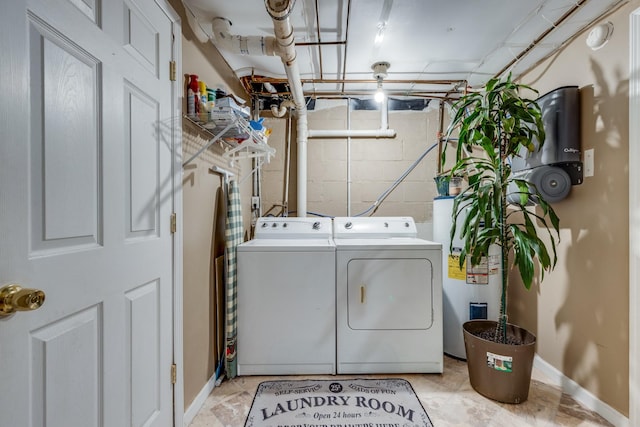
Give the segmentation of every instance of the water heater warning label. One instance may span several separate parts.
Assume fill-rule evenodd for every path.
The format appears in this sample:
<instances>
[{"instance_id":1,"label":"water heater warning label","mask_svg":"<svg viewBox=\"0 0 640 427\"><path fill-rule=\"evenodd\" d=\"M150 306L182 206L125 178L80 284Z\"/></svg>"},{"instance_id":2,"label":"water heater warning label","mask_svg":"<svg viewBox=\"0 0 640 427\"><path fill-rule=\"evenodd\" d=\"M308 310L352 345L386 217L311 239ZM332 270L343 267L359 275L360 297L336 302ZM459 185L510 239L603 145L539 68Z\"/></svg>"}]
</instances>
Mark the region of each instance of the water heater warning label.
<instances>
[{"instance_id":1,"label":"water heater warning label","mask_svg":"<svg viewBox=\"0 0 640 427\"><path fill-rule=\"evenodd\" d=\"M460 267L460 250L455 248L454 247L452 253L448 257L448 277L451 279L466 281L466 260L463 264L462 269Z\"/></svg>"}]
</instances>

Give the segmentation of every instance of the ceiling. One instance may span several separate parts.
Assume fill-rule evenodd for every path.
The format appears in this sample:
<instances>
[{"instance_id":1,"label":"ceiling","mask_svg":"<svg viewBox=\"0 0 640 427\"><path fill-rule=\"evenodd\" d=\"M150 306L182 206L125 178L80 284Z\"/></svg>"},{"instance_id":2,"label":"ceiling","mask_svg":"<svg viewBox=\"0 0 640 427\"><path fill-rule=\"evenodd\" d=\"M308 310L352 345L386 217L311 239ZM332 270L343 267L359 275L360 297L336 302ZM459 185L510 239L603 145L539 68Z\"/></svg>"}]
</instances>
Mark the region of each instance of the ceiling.
<instances>
[{"instance_id":1,"label":"ceiling","mask_svg":"<svg viewBox=\"0 0 640 427\"><path fill-rule=\"evenodd\" d=\"M372 96L377 86L372 70L373 63L384 61L391 64L382 87L391 96L428 98L450 96L466 86L481 87L488 79L511 71L516 78L556 51L577 34L628 0L328 0L296 0L290 17L295 33L296 52L305 96L313 97ZM212 35L210 20L216 17L226 18L232 23L231 34L244 36L273 36L273 23L262 0L183 0L192 26ZM274 96L265 87L264 82L271 83L280 97L286 97L288 90L283 64L278 56L249 56L221 51L222 55L250 94L256 96ZM383 34L382 42L375 41L378 34Z\"/></svg>"}]
</instances>

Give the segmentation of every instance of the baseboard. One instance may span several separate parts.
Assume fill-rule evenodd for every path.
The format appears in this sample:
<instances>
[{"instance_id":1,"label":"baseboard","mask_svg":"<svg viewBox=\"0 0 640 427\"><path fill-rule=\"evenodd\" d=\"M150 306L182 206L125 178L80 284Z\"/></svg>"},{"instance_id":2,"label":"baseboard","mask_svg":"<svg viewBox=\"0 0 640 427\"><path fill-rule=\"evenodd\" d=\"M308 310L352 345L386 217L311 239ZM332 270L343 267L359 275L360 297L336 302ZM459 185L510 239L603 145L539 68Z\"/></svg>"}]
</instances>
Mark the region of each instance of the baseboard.
<instances>
[{"instance_id":1,"label":"baseboard","mask_svg":"<svg viewBox=\"0 0 640 427\"><path fill-rule=\"evenodd\" d=\"M215 387L216 382L216 378L214 374L210 379L204 386L189 406L187 410L185 411L183 419L183 426L188 427L204 404L207 398L211 392Z\"/></svg>"},{"instance_id":2,"label":"baseboard","mask_svg":"<svg viewBox=\"0 0 640 427\"><path fill-rule=\"evenodd\" d=\"M629 419L585 389L536 354L534 361L534 367L547 376L556 384L560 386L564 393L569 395L586 408L595 412L617 427L630 427Z\"/></svg>"}]
</instances>

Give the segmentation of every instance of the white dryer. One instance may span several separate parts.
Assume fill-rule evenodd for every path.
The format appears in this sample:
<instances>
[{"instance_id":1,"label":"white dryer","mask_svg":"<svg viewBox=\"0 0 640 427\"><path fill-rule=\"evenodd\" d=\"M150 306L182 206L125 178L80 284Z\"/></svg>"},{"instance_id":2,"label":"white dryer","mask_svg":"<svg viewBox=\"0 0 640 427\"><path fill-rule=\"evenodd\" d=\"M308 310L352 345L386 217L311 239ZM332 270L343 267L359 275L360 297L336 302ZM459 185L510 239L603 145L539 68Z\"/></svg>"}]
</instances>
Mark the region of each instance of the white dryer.
<instances>
[{"instance_id":1,"label":"white dryer","mask_svg":"<svg viewBox=\"0 0 640 427\"><path fill-rule=\"evenodd\" d=\"M265 218L258 219L254 239L238 246L238 301L237 305L238 327L237 359L239 375L272 375L335 374L335 246L332 239L332 226L330 218Z\"/></svg>"},{"instance_id":2,"label":"white dryer","mask_svg":"<svg viewBox=\"0 0 640 427\"><path fill-rule=\"evenodd\" d=\"M336 245L337 351L337 373L342 374L367 373L441 373L443 369L442 276L442 248L441 244L417 238L417 230L413 219L409 217L339 217L334 219L334 241Z\"/></svg>"}]
</instances>

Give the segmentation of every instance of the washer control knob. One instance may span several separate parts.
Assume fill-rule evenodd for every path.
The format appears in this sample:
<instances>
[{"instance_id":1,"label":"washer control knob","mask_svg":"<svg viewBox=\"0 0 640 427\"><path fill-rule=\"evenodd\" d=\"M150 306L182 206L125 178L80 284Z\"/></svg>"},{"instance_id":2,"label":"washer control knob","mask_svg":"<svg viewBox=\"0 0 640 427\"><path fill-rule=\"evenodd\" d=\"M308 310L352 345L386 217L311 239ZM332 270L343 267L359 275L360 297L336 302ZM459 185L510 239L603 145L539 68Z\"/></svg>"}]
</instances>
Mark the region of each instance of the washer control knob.
<instances>
[{"instance_id":1,"label":"washer control knob","mask_svg":"<svg viewBox=\"0 0 640 427\"><path fill-rule=\"evenodd\" d=\"M319 230L320 228L320 222L316 221L315 223L314 221L312 228L315 230Z\"/></svg>"},{"instance_id":2,"label":"washer control knob","mask_svg":"<svg viewBox=\"0 0 640 427\"><path fill-rule=\"evenodd\" d=\"M277 223L274 222L272 225L272 228L276 228L277 227Z\"/></svg>"},{"instance_id":3,"label":"washer control knob","mask_svg":"<svg viewBox=\"0 0 640 427\"><path fill-rule=\"evenodd\" d=\"M388 222L384 222L384 227L386 228L390 227L389 226Z\"/></svg>"},{"instance_id":4,"label":"washer control knob","mask_svg":"<svg viewBox=\"0 0 640 427\"><path fill-rule=\"evenodd\" d=\"M266 228L268 225L266 222L264 223L262 223L262 228Z\"/></svg>"},{"instance_id":5,"label":"washer control knob","mask_svg":"<svg viewBox=\"0 0 640 427\"><path fill-rule=\"evenodd\" d=\"M285 228L289 227L287 226L289 225L285 222L286 223L283 223L282 227Z\"/></svg>"},{"instance_id":6,"label":"washer control knob","mask_svg":"<svg viewBox=\"0 0 640 427\"><path fill-rule=\"evenodd\" d=\"M407 222L405 222L405 227L408 228L410 227L410 224Z\"/></svg>"},{"instance_id":7,"label":"washer control knob","mask_svg":"<svg viewBox=\"0 0 640 427\"><path fill-rule=\"evenodd\" d=\"M345 228L347 229L351 229L353 226L352 222L348 222L346 223L345 224Z\"/></svg>"}]
</instances>

